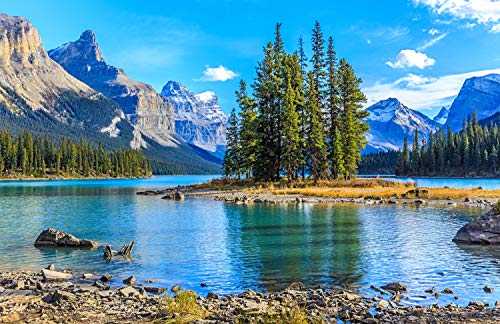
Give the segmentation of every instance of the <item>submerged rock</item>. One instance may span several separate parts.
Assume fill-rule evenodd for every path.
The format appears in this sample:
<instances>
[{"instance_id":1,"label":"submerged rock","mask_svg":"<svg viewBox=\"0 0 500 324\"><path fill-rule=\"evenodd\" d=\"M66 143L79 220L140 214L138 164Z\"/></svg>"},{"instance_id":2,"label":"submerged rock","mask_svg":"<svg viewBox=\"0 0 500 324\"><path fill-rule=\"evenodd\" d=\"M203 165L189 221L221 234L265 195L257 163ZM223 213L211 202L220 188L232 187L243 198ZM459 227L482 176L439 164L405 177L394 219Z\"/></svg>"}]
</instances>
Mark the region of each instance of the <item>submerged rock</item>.
<instances>
[{"instance_id":1,"label":"submerged rock","mask_svg":"<svg viewBox=\"0 0 500 324\"><path fill-rule=\"evenodd\" d=\"M50 270L46 269L42 269L42 275L45 282L60 282L68 279L72 277L72 275L67 273Z\"/></svg>"},{"instance_id":2,"label":"submerged rock","mask_svg":"<svg viewBox=\"0 0 500 324\"><path fill-rule=\"evenodd\" d=\"M64 247L87 248L94 248L99 247L97 243L93 241L84 239L83 240L79 239L72 235L53 228L48 228L39 234L34 244L35 247Z\"/></svg>"},{"instance_id":3,"label":"submerged rock","mask_svg":"<svg viewBox=\"0 0 500 324\"><path fill-rule=\"evenodd\" d=\"M166 195L162 197L162 199L171 200L184 200L185 196L184 194L178 191L174 191L176 192L169 193Z\"/></svg>"},{"instance_id":4,"label":"submerged rock","mask_svg":"<svg viewBox=\"0 0 500 324\"><path fill-rule=\"evenodd\" d=\"M457 243L480 244L500 244L500 212L495 209L463 226L457 233L453 240L453 241Z\"/></svg>"}]
</instances>

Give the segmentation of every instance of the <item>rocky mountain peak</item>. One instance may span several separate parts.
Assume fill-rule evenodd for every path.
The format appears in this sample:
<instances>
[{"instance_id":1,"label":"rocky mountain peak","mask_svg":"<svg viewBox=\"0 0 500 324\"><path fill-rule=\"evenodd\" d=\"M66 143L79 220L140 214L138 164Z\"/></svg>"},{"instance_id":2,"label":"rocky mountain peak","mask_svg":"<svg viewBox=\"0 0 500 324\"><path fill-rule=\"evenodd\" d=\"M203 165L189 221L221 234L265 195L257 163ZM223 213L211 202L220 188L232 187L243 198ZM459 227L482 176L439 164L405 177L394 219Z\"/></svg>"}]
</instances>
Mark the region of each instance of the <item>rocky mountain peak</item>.
<instances>
[{"instance_id":1,"label":"rocky mountain peak","mask_svg":"<svg viewBox=\"0 0 500 324\"><path fill-rule=\"evenodd\" d=\"M446 107L442 107L438 113L433 119L436 122L441 124L445 124L447 120L449 112L450 106L444 106Z\"/></svg>"},{"instance_id":2,"label":"rocky mountain peak","mask_svg":"<svg viewBox=\"0 0 500 324\"><path fill-rule=\"evenodd\" d=\"M73 42L66 43L59 47L49 51L49 56L64 66L64 64L72 60L77 59L81 61L81 63L88 65L92 65L100 63L105 63L98 45L95 34L90 30L86 30L81 35L79 39Z\"/></svg>"},{"instance_id":3,"label":"rocky mountain peak","mask_svg":"<svg viewBox=\"0 0 500 324\"><path fill-rule=\"evenodd\" d=\"M161 94L168 98L171 98L175 100L178 99L194 99L195 97L194 93L189 90L180 83L176 81L168 81L162 89Z\"/></svg>"},{"instance_id":4,"label":"rocky mountain peak","mask_svg":"<svg viewBox=\"0 0 500 324\"><path fill-rule=\"evenodd\" d=\"M53 109L53 103L49 103L51 97L57 96L63 91L67 90L88 93L94 93L91 89L65 72L63 68L50 59L43 45L38 32L29 21L22 17L0 14L0 73L2 77L0 81L0 100L6 103L7 107L14 111L18 105L10 101L6 88L11 90L24 99L33 110L42 109L49 111Z\"/></svg>"},{"instance_id":5,"label":"rocky mountain peak","mask_svg":"<svg viewBox=\"0 0 500 324\"><path fill-rule=\"evenodd\" d=\"M445 125L450 127L453 131L461 130L463 120L468 118L466 117L472 114L475 109L479 120L480 119L484 119L500 111L500 74L491 74L483 76L470 78L465 81L458 95L453 102L450 109L448 118Z\"/></svg>"}]
</instances>

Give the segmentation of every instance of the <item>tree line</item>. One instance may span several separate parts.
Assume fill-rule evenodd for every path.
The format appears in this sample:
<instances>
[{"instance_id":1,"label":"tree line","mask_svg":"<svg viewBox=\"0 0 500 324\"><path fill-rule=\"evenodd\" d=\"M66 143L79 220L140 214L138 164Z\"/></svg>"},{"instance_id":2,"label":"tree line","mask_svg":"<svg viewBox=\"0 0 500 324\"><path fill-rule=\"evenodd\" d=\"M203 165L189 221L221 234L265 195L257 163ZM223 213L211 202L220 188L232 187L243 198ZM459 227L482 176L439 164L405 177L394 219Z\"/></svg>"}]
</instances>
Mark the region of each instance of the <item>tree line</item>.
<instances>
[{"instance_id":1,"label":"tree line","mask_svg":"<svg viewBox=\"0 0 500 324\"><path fill-rule=\"evenodd\" d=\"M286 52L281 33L281 23L276 25L274 42L269 42L264 48L264 58L257 64L256 71L257 77L251 85L252 95L248 95L246 81L241 81L236 96L240 112L232 111L227 132L227 144L223 167L224 176L237 177L246 176L261 181L277 181L284 175L290 181L311 176L315 182L322 179L355 178L357 171L357 164L361 159L361 152L366 144L365 134L368 130L368 125L362 120L370 114L361 108L366 99L360 89L361 79L356 76L354 70L344 58L338 61L332 36L325 40L320 24L316 21L312 34L312 57L307 59L302 36L298 42L298 50L293 53Z\"/></svg>"},{"instance_id":2,"label":"tree line","mask_svg":"<svg viewBox=\"0 0 500 324\"><path fill-rule=\"evenodd\" d=\"M424 139L420 142L419 135L416 131L411 149L409 148L408 139L405 138L403 149L398 151L395 169L396 175L403 176L497 176L497 166L499 162L500 134L497 125L481 126L478 122L475 110L473 116L464 121L462 130L453 134L448 126L446 133L441 129L430 134L428 142Z\"/></svg>"},{"instance_id":3,"label":"tree line","mask_svg":"<svg viewBox=\"0 0 500 324\"><path fill-rule=\"evenodd\" d=\"M105 150L100 142L97 148L80 138L79 143L74 143L71 139L62 137L58 145L46 136L34 136L30 131L24 131L15 136L8 131L0 131L0 177L26 176L43 177L50 175L59 176L94 177L142 177L151 175L151 170L148 161L139 150L123 149L112 151Z\"/></svg>"}]
</instances>

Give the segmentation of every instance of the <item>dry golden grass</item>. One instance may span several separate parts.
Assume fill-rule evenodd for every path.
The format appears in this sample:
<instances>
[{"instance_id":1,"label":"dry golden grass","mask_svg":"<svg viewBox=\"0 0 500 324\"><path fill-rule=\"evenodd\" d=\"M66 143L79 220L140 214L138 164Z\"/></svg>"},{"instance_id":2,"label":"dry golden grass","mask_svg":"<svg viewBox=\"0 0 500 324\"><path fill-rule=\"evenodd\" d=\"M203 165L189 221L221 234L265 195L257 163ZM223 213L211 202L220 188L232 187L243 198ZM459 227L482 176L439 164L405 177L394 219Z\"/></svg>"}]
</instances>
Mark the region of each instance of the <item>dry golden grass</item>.
<instances>
[{"instance_id":1,"label":"dry golden grass","mask_svg":"<svg viewBox=\"0 0 500 324\"><path fill-rule=\"evenodd\" d=\"M190 323L194 321L203 319L210 314L197 304L197 296L192 290L187 290L179 293L173 297L168 296L164 298L163 303L160 308L160 314L168 318L162 321L164 323L177 323L181 324L186 323Z\"/></svg>"},{"instance_id":2,"label":"dry golden grass","mask_svg":"<svg viewBox=\"0 0 500 324\"><path fill-rule=\"evenodd\" d=\"M278 182L260 183L245 179L216 179L206 184L195 185L196 188L203 188L217 190L239 190L250 193L270 193L278 195L295 194L323 197L342 198L364 198L369 197L392 198L402 198L404 194L413 189L417 188L416 184L412 182L405 183L374 178L370 179L338 180L320 181L315 186L311 180L291 182L283 181ZM483 190L479 188L467 189L443 188L418 188L427 190L428 194L420 195L418 198L435 199L453 199L474 198L500 198L500 190ZM408 194L405 198L417 198Z\"/></svg>"},{"instance_id":3,"label":"dry golden grass","mask_svg":"<svg viewBox=\"0 0 500 324\"><path fill-rule=\"evenodd\" d=\"M397 188L374 186L375 187L365 188L342 187L338 188L324 187L297 188L293 189L284 189L270 190L274 194L279 195L294 194L316 196L321 197L344 198L364 198L369 197L392 198L402 198L404 194L408 192L408 188ZM445 188L420 188L428 191L428 194L420 195L419 198L434 199L448 199L475 198L500 198L500 190L463 189ZM407 198L418 198L415 196L407 195ZM252 192L259 192L258 189ZM264 193L264 190L259 191Z\"/></svg>"}]
</instances>

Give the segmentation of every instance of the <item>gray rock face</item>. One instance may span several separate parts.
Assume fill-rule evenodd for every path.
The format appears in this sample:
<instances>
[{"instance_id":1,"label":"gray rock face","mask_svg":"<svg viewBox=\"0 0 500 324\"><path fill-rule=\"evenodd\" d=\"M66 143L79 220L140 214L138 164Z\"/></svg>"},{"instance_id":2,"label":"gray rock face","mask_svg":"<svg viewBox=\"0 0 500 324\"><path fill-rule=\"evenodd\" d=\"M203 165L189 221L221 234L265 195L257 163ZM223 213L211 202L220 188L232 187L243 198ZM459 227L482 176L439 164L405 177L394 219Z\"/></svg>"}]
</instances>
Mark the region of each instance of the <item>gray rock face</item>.
<instances>
[{"instance_id":1,"label":"gray rock face","mask_svg":"<svg viewBox=\"0 0 500 324\"><path fill-rule=\"evenodd\" d=\"M450 106L446 106L448 107L442 107L440 111L438 113L432 120L440 124L445 124L447 120L449 113Z\"/></svg>"},{"instance_id":2,"label":"gray rock face","mask_svg":"<svg viewBox=\"0 0 500 324\"><path fill-rule=\"evenodd\" d=\"M500 213L493 210L465 225L459 230L453 240L453 241L457 243L480 244L500 244Z\"/></svg>"},{"instance_id":3,"label":"gray rock face","mask_svg":"<svg viewBox=\"0 0 500 324\"><path fill-rule=\"evenodd\" d=\"M145 135L164 146L174 146L175 144L170 135L174 133L174 125L173 108L167 99L157 93L150 85L132 80L123 70L107 64L102 55L93 32L87 29L76 41L67 43L55 49L49 51L49 56L75 77L91 87L117 102L122 108L125 115L138 131L134 133L134 140L131 144L132 148L147 147L146 143L142 140L141 135Z\"/></svg>"},{"instance_id":4,"label":"gray rock face","mask_svg":"<svg viewBox=\"0 0 500 324\"><path fill-rule=\"evenodd\" d=\"M196 95L179 83L174 81L169 81L163 88L161 94L167 98L172 104L174 108L175 124L176 133L180 135L189 143L218 155L225 150L226 140L226 133L228 117L221 109L218 103L218 100L214 92L210 91L204 92Z\"/></svg>"},{"instance_id":5,"label":"gray rock face","mask_svg":"<svg viewBox=\"0 0 500 324\"><path fill-rule=\"evenodd\" d=\"M469 78L465 81L458 95L455 99L451 107L447 121L445 125L451 127L452 131L457 131L461 129L463 121L467 116L472 114L475 108L479 120L480 119L484 119L500 111L500 74L491 74L486 76Z\"/></svg>"},{"instance_id":6,"label":"gray rock face","mask_svg":"<svg viewBox=\"0 0 500 324\"><path fill-rule=\"evenodd\" d=\"M439 129L441 125L419 112L409 108L393 97L381 101L367 108L370 114L366 121L370 127L367 137L368 144L365 152L368 153L373 151L388 150L388 149L395 150L403 146L404 138L407 136L410 144L413 139L415 130L418 131L420 139L427 139L432 131Z\"/></svg>"},{"instance_id":7,"label":"gray rock face","mask_svg":"<svg viewBox=\"0 0 500 324\"><path fill-rule=\"evenodd\" d=\"M87 248L95 248L99 246L96 242L85 239L81 240L72 235L58 230L53 228L48 228L39 234L34 244L35 247L64 247Z\"/></svg>"}]
</instances>

